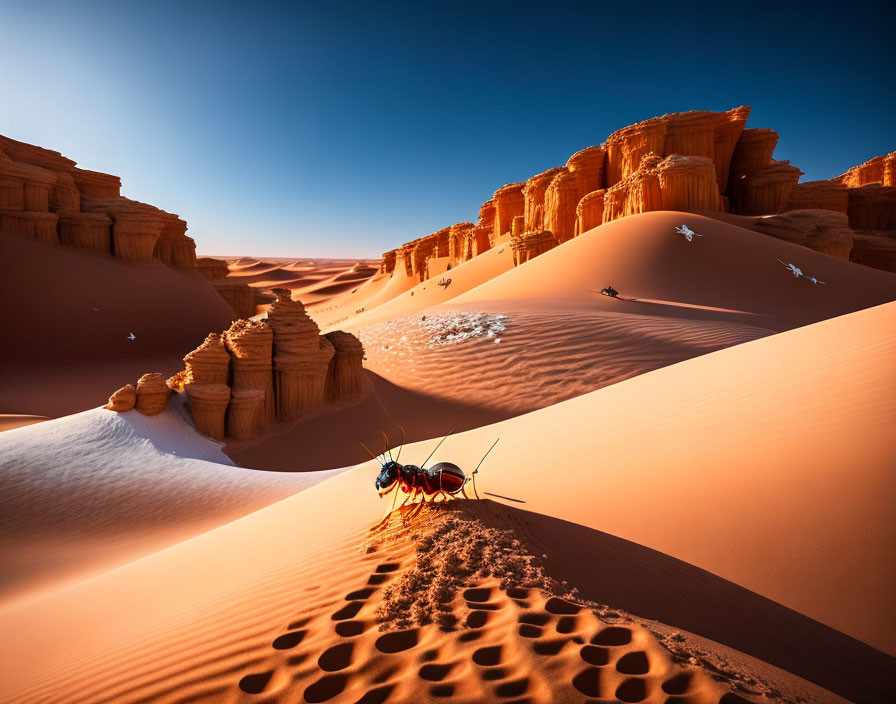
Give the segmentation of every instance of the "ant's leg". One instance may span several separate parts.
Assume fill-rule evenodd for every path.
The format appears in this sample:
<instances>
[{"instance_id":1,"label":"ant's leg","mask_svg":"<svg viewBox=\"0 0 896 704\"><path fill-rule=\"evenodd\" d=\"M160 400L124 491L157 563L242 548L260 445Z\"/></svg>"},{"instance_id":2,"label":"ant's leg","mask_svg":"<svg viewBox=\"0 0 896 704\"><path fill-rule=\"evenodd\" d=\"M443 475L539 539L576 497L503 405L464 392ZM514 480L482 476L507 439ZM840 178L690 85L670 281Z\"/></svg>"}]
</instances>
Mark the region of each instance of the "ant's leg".
<instances>
[{"instance_id":1,"label":"ant's leg","mask_svg":"<svg viewBox=\"0 0 896 704\"><path fill-rule=\"evenodd\" d=\"M475 474L473 474L472 477L472 484L475 496L477 500L480 499L477 488L476 487L475 478Z\"/></svg>"},{"instance_id":2,"label":"ant's leg","mask_svg":"<svg viewBox=\"0 0 896 704\"><path fill-rule=\"evenodd\" d=\"M393 498L392 505L390 509L390 513L395 510L395 505L397 500L397 496L399 492L398 488L396 487L393 493Z\"/></svg>"}]
</instances>

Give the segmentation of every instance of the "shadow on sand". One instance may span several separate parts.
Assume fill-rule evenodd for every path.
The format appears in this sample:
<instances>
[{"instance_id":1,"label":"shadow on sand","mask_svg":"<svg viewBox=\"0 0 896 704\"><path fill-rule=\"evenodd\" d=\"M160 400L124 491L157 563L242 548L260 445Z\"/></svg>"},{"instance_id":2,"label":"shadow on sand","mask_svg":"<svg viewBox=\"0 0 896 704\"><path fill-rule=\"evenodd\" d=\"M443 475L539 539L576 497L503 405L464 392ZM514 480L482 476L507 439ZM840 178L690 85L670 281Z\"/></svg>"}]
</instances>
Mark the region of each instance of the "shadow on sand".
<instances>
[{"instance_id":1,"label":"shadow on sand","mask_svg":"<svg viewBox=\"0 0 896 704\"><path fill-rule=\"evenodd\" d=\"M854 702L896 702L896 659L860 641L702 569L650 548L574 523L485 500L453 503L448 506L493 527L513 530L533 555L548 555L543 564L549 575L579 589L581 597L694 633L753 656L803 678Z\"/></svg>"}]
</instances>

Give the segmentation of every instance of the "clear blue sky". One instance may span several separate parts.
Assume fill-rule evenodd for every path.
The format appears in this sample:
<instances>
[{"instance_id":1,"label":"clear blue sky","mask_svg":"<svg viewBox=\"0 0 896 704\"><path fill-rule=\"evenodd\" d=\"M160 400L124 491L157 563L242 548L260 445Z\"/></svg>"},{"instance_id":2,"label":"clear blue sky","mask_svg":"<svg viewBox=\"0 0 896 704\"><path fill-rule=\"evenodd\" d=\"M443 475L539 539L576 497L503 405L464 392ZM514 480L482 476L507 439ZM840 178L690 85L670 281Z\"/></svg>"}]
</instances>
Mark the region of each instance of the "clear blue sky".
<instances>
[{"instance_id":1,"label":"clear blue sky","mask_svg":"<svg viewBox=\"0 0 896 704\"><path fill-rule=\"evenodd\" d=\"M749 126L775 128L781 135L775 157L789 159L805 172L804 180L827 178L896 147L892 47L894 12L883 3L806 4L791 11L785 3L712 3L701 9L690 3L540 3L368 3L170 2L0 2L0 134L61 151L84 167L121 175L124 194L183 215L201 253L273 256L371 256L457 221L475 220L479 206L499 187L562 163L576 150L600 142L615 129L658 114L694 109L722 110L746 103L754 107Z\"/></svg>"}]
</instances>

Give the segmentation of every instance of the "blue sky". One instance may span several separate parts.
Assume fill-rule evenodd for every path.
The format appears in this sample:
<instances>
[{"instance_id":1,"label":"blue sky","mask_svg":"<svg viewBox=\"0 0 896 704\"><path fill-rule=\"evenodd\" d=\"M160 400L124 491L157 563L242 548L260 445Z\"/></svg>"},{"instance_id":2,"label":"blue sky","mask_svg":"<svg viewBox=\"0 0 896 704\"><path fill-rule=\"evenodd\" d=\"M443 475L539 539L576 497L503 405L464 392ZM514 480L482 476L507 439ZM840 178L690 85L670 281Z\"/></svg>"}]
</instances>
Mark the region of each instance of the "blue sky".
<instances>
[{"instance_id":1,"label":"blue sky","mask_svg":"<svg viewBox=\"0 0 896 704\"><path fill-rule=\"evenodd\" d=\"M828 178L895 147L891 32L894 12L881 3L814 5L790 11L784 3L707 4L595 3L349 3L57 2L0 0L0 134L61 151L84 167L121 175L124 194L184 216L202 254L369 257L458 221L475 220L479 207L498 187L560 164L577 149L602 142L613 130L658 114L693 109L723 110L743 104L754 107L748 126L774 128L781 134L775 158L789 159L806 173L802 180Z\"/></svg>"}]
</instances>

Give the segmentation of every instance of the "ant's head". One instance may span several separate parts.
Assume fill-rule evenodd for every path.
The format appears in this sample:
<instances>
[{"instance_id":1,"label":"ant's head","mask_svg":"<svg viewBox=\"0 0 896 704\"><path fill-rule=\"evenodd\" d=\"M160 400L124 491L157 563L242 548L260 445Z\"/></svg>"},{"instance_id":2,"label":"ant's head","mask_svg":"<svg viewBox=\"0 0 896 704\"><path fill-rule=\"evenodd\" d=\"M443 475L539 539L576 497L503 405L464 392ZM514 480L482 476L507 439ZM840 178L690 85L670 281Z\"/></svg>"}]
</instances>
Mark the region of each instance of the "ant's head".
<instances>
[{"instance_id":1,"label":"ant's head","mask_svg":"<svg viewBox=\"0 0 896 704\"><path fill-rule=\"evenodd\" d=\"M387 489L398 479L400 466L397 462L390 460L382 464L382 468L375 481L376 491L383 491Z\"/></svg>"}]
</instances>

